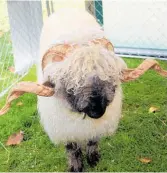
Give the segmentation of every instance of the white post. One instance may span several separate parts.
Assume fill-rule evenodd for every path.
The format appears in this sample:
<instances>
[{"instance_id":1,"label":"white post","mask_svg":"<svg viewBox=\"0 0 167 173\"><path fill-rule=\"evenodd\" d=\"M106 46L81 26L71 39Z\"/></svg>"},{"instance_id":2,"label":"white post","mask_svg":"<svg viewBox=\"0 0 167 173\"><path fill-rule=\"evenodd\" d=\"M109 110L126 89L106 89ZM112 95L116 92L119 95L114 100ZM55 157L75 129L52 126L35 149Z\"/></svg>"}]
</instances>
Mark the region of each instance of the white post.
<instances>
[{"instance_id":1,"label":"white post","mask_svg":"<svg viewBox=\"0 0 167 173\"><path fill-rule=\"evenodd\" d=\"M14 1L16 0L11 1L7 0L9 19L13 50L15 67L16 73L22 74L22 73L26 72L31 65L37 61L39 49L39 42L41 30L43 22L42 10L41 1Z\"/></svg>"}]
</instances>

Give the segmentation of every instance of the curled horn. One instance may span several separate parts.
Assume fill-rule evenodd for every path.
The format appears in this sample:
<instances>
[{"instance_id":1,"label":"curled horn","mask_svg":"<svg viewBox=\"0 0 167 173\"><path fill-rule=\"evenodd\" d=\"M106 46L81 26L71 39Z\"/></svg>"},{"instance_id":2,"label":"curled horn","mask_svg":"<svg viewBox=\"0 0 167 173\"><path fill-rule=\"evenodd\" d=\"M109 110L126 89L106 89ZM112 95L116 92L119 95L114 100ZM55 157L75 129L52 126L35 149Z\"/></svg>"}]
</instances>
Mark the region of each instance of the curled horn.
<instances>
[{"instance_id":1,"label":"curled horn","mask_svg":"<svg viewBox=\"0 0 167 173\"><path fill-rule=\"evenodd\" d=\"M0 110L0 116L6 113L9 109L11 105L11 102L16 99L18 98L25 93L32 93L37 95L42 96L48 97L53 95L54 93L54 89L50 87L44 86L44 85L33 82L22 82L18 83L14 88L13 87L9 93L5 106Z\"/></svg>"},{"instance_id":2,"label":"curled horn","mask_svg":"<svg viewBox=\"0 0 167 173\"><path fill-rule=\"evenodd\" d=\"M147 71L150 69L152 69L158 72L161 76L166 77L167 77L167 71L166 71L162 69L157 61L153 59L147 59L143 61L137 68L133 69L126 69L123 71L122 82L126 82L134 80L138 78L142 75Z\"/></svg>"}]
</instances>

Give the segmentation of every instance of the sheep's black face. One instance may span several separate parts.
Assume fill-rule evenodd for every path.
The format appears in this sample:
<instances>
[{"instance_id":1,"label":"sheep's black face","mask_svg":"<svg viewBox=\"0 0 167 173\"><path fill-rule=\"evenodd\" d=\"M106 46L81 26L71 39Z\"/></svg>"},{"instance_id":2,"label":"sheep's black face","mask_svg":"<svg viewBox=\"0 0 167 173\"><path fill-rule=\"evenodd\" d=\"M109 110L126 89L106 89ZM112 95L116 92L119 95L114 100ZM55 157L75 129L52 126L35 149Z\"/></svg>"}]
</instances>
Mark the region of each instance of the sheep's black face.
<instances>
[{"instance_id":1,"label":"sheep's black face","mask_svg":"<svg viewBox=\"0 0 167 173\"><path fill-rule=\"evenodd\" d=\"M109 103L112 102L113 98L114 98L115 90L116 86L115 86L110 83L104 82L99 79L96 78L96 80L94 80L91 86L86 87L82 88L81 92L78 92L80 93L74 95L73 91L71 90L67 95L67 100L71 106L74 111L76 111L84 113L90 117L95 119L99 118L103 116Z\"/></svg>"},{"instance_id":2,"label":"sheep's black face","mask_svg":"<svg viewBox=\"0 0 167 173\"><path fill-rule=\"evenodd\" d=\"M89 116L89 117L94 118L100 118L105 113L107 105L108 105L109 101L106 96L102 96L102 95L99 91L95 89L95 90L92 91L92 95L91 95L89 104L81 111L83 112Z\"/></svg>"}]
</instances>

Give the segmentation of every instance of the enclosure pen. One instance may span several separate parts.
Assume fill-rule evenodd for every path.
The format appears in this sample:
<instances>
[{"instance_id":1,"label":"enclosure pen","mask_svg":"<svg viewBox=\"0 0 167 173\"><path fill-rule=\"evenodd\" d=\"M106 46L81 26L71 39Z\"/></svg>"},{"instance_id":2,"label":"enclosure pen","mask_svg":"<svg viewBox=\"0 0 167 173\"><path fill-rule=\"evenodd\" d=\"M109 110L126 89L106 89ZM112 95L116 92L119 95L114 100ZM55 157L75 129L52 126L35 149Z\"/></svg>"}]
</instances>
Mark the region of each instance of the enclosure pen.
<instances>
[{"instance_id":1,"label":"enclosure pen","mask_svg":"<svg viewBox=\"0 0 167 173\"><path fill-rule=\"evenodd\" d=\"M52 0L26 1L5 0L0 2L0 133L0 172L64 172L68 171L73 172L121 172L144 172L165 172L167 168L167 67L167 24L166 20L167 12L167 0L155 0L139 1L125 0Z\"/></svg>"}]
</instances>

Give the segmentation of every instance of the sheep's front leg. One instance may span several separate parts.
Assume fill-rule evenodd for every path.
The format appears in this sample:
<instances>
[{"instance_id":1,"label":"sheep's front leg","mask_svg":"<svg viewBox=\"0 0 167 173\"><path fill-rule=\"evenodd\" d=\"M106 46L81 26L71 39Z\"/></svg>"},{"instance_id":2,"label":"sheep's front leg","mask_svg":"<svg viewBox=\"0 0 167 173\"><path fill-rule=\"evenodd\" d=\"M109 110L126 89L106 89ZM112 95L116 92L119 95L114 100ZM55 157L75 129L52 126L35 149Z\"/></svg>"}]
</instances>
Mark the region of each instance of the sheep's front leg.
<instances>
[{"instance_id":1,"label":"sheep's front leg","mask_svg":"<svg viewBox=\"0 0 167 173\"><path fill-rule=\"evenodd\" d=\"M95 167L100 158L100 156L98 148L98 140L90 140L87 144L86 152L87 156L87 161L89 165L93 167L94 165Z\"/></svg>"},{"instance_id":2,"label":"sheep's front leg","mask_svg":"<svg viewBox=\"0 0 167 173\"><path fill-rule=\"evenodd\" d=\"M69 168L69 172L82 172L83 168L82 156L82 152L80 147L76 144L78 143L71 142L73 143L68 143L66 146L66 148L68 156Z\"/></svg>"}]
</instances>

